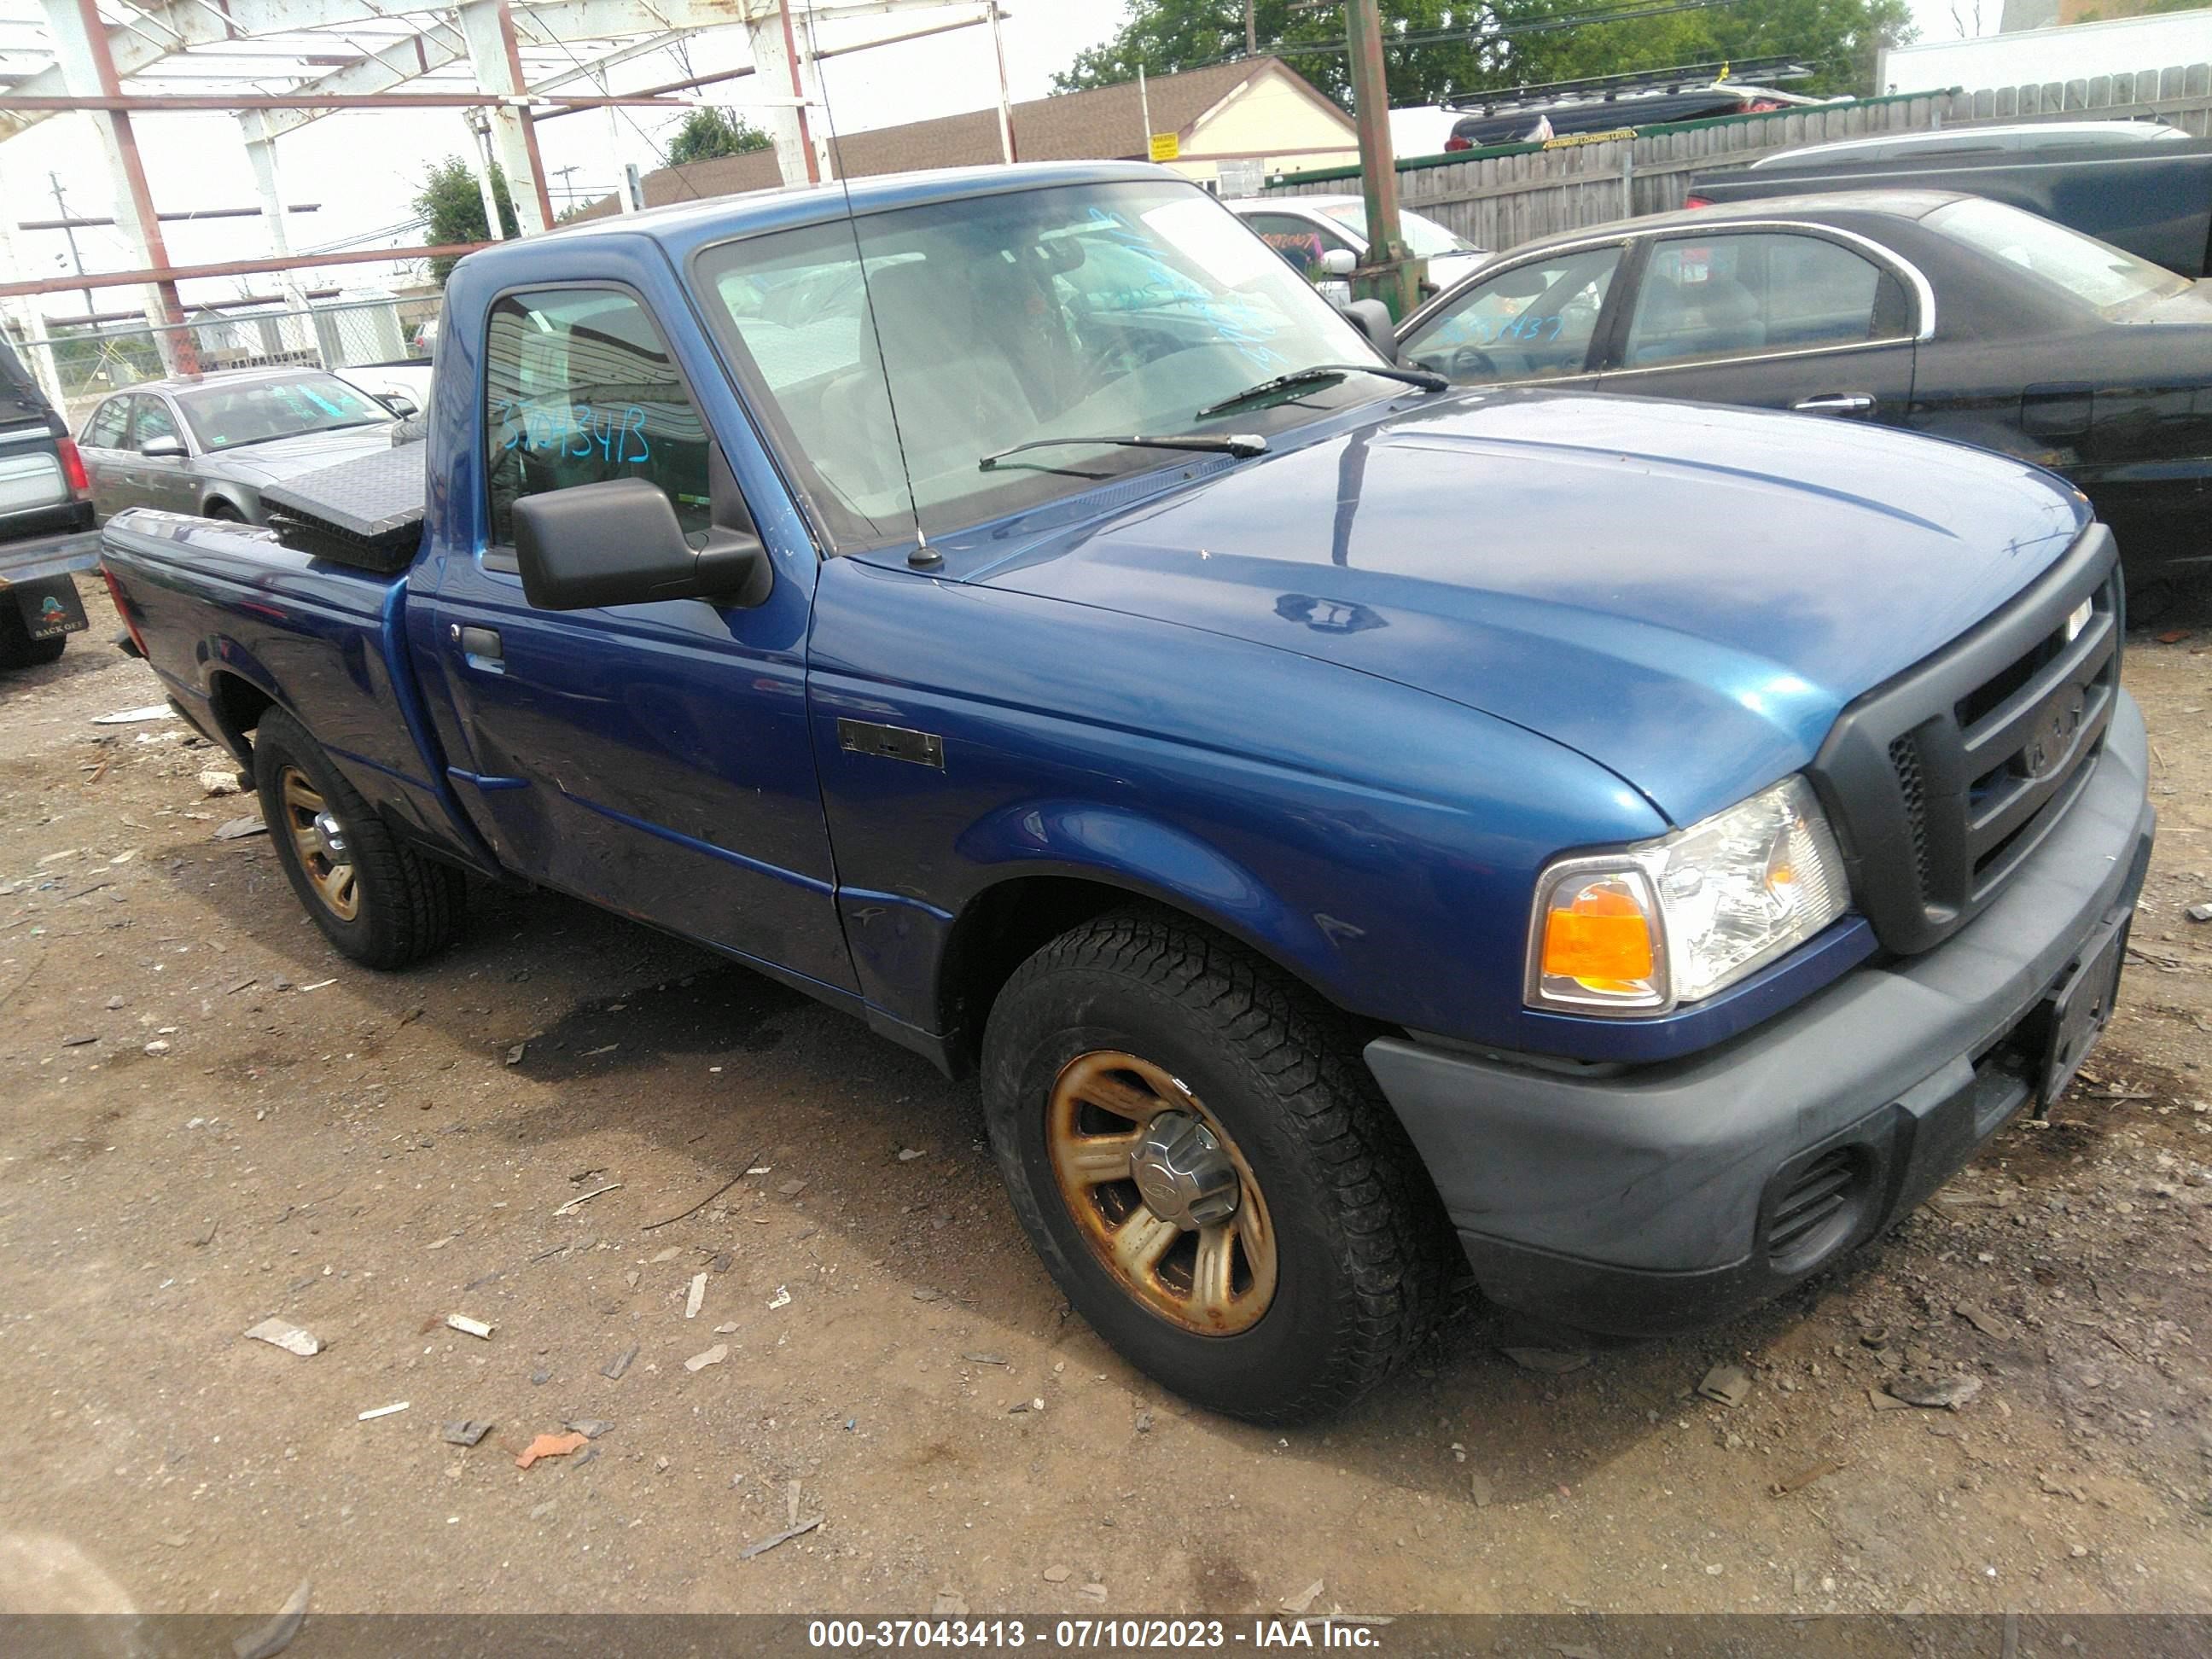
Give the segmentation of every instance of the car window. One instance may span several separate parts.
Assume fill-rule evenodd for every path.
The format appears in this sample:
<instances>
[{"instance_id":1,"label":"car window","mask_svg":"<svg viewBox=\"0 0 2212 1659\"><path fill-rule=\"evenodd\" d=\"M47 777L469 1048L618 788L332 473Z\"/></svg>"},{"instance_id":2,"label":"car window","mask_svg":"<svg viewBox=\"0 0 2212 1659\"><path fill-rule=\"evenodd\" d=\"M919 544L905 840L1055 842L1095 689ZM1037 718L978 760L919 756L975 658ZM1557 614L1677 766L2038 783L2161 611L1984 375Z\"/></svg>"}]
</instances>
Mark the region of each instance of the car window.
<instances>
[{"instance_id":1,"label":"car window","mask_svg":"<svg viewBox=\"0 0 2212 1659\"><path fill-rule=\"evenodd\" d=\"M129 416L129 399L118 397L107 399L96 409L83 429L82 442L88 447L118 448L123 447Z\"/></svg>"},{"instance_id":2,"label":"car window","mask_svg":"<svg viewBox=\"0 0 2212 1659\"><path fill-rule=\"evenodd\" d=\"M1275 213L1261 213L1241 216L1263 241L1283 255L1294 267L1310 276L1325 252L1352 246L1342 237L1297 216Z\"/></svg>"},{"instance_id":3,"label":"car window","mask_svg":"<svg viewBox=\"0 0 2212 1659\"><path fill-rule=\"evenodd\" d=\"M1927 215L1923 222L1928 228L2016 267L2094 307L2108 312L2147 298L2179 293L2190 286L2187 279L2132 254L2018 209L1990 200L1973 198L1951 202Z\"/></svg>"},{"instance_id":4,"label":"car window","mask_svg":"<svg viewBox=\"0 0 2212 1659\"><path fill-rule=\"evenodd\" d=\"M149 440L158 438L174 438L179 436L176 421L167 407L159 398L142 394L130 400L134 406L130 439L131 448L143 450Z\"/></svg>"},{"instance_id":5,"label":"car window","mask_svg":"<svg viewBox=\"0 0 2212 1659\"><path fill-rule=\"evenodd\" d=\"M203 451L216 452L323 431L389 422L392 411L337 377L318 372L291 375L216 382L179 393L177 400Z\"/></svg>"},{"instance_id":6,"label":"car window","mask_svg":"<svg viewBox=\"0 0 2212 1659\"><path fill-rule=\"evenodd\" d=\"M1412 210L1401 209L1401 233L1410 252L1416 257L1429 258L1481 252L1474 245L1435 221ZM1364 203L1354 202L1333 205L1322 210L1328 216L1348 227L1364 240L1366 237L1366 218Z\"/></svg>"},{"instance_id":7,"label":"car window","mask_svg":"<svg viewBox=\"0 0 2212 1659\"><path fill-rule=\"evenodd\" d=\"M711 519L705 425L658 331L638 299L620 289L592 286L507 295L493 307L487 332L485 426L491 543L511 544L513 504L521 496L620 477L642 477L665 491L686 533L704 530Z\"/></svg>"},{"instance_id":8,"label":"car window","mask_svg":"<svg viewBox=\"0 0 2212 1659\"><path fill-rule=\"evenodd\" d=\"M710 318L822 528L840 545L879 544L912 533L915 510L933 538L1139 471L1194 464L1188 453L1088 441L1096 435L1273 434L1334 408L1394 395L1382 379L1351 375L1298 401L1203 415L1212 405L1281 374L1323 363L1372 360L1372 351L1336 311L1222 205L1188 183L1148 179L1047 186L870 213L859 218L739 237L697 255L696 287L713 301ZM1058 437L1069 441L984 465L1011 446Z\"/></svg>"},{"instance_id":9,"label":"car window","mask_svg":"<svg viewBox=\"0 0 2212 1659\"><path fill-rule=\"evenodd\" d=\"M1858 343L1903 331L1901 286L1871 260L1834 242L1806 234L1759 234L1671 239L1654 244L1637 298L1622 365L1632 368Z\"/></svg>"},{"instance_id":10,"label":"car window","mask_svg":"<svg viewBox=\"0 0 2212 1659\"><path fill-rule=\"evenodd\" d=\"M1605 299L1618 268L1622 248L1617 244L1537 258L1468 286L1406 341L1401 356L1465 383L1550 378L1583 371Z\"/></svg>"}]
</instances>

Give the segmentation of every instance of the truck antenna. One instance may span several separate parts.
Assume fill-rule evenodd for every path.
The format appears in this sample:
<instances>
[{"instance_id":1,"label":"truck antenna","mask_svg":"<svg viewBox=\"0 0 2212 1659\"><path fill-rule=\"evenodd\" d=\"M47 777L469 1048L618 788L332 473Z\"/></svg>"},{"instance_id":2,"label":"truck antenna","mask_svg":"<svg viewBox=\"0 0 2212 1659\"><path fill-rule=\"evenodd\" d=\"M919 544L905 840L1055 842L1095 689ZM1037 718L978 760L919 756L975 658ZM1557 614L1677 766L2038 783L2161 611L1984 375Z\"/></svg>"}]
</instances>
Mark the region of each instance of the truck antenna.
<instances>
[{"instance_id":1,"label":"truck antenna","mask_svg":"<svg viewBox=\"0 0 2212 1659\"><path fill-rule=\"evenodd\" d=\"M848 225L854 240L868 325L873 339L879 371L882 375L903 480L918 544L908 556L908 565L920 569L932 568L942 563L942 556L927 544L911 472L867 272L866 261L853 209L849 179L843 163L834 109L815 40L811 7L804 13L808 53L815 58L815 78L821 89L823 104L838 183L844 198Z\"/></svg>"}]
</instances>

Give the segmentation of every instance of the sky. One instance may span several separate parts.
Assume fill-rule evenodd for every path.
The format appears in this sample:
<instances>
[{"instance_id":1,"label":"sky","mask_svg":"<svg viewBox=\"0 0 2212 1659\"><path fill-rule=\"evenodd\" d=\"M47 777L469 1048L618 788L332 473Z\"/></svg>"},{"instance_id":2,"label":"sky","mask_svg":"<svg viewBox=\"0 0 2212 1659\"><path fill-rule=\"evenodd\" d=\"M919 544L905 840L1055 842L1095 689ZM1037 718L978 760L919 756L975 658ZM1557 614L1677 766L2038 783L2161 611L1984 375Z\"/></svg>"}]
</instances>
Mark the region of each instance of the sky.
<instances>
[{"instance_id":1,"label":"sky","mask_svg":"<svg viewBox=\"0 0 2212 1659\"><path fill-rule=\"evenodd\" d=\"M277 152L283 192L293 202L320 202L320 210L291 221L294 247L303 252L393 226L413 216L411 198L426 168L471 143L458 112L331 114L279 140ZM848 132L991 106L998 88L988 30L980 27L830 59L823 64L831 120ZM227 114L142 115L137 123L153 195L164 210L254 204L258 199L235 118ZM87 117L56 116L0 146L0 209L12 221L56 217L51 174L58 178L72 214L110 215L111 183ZM568 192L586 200L610 192L629 161L650 171L679 115L640 110L617 118L582 112L539 125L540 148L557 211ZM1016 100L1043 96L1079 51L1110 37L1127 13L1124 0L1006 0L1008 19L1002 26L1011 93ZM617 71L617 86L638 86L742 65L749 58L742 29L724 29L691 40L686 67L665 54L638 58ZM256 220L164 226L170 258L180 264L252 258L268 251ZM2001 0L1981 0L1979 28L1972 0L1913 0L1923 40L1994 31ZM70 254L59 233L27 233L16 239L26 275L67 274ZM76 233L87 269L123 269L133 263L120 233L89 228ZM927 22L926 12L842 27L837 38L894 33ZM15 18L7 38L20 39L38 11L36 0L0 0L0 24ZM258 277L189 287L186 297L226 296L270 281ZM359 266L334 272L340 281L372 285L391 276L384 266ZM71 294L41 301L48 316L76 313L82 303ZM102 309L125 309L133 300L114 290L99 299ZM742 100L744 82L720 94Z\"/></svg>"}]
</instances>

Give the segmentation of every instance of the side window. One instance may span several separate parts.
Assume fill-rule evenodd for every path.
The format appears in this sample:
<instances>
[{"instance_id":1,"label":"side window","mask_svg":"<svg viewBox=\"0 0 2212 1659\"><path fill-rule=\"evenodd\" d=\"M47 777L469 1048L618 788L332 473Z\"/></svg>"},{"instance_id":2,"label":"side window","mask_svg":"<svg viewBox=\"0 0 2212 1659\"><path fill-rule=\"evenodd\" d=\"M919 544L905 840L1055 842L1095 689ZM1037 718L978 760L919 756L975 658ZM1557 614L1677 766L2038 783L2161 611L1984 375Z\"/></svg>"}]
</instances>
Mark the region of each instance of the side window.
<instances>
[{"instance_id":1,"label":"side window","mask_svg":"<svg viewBox=\"0 0 2212 1659\"><path fill-rule=\"evenodd\" d=\"M106 448L123 447L129 414L129 399L112 397L100 405L86 425L82 441L88 447Z\"/></svg>"},{"instance_id":2,"label":"side window","mask_svg":"<svg viewBox=\"0 0 2212 1659\"><path fill-rule=\"evenodd\" d=\"M1302 217L1286 214L1258 213L1244 216L1246 222L1261 238L1304 274L1311 276L1323 252L1351 246L1344 239Z\"/></svg>"},{"instance_id":3,"label":"side window","mask_svg":"<svg viewBox=\"0 0 2212 1659\"><path fill-rule=\"evenodd\" d=\"M1784 234L1749 234L1692 240L1678 239L1656 243L1640 288L1623 362L1629 368L1863 342L1899 331L1903 296L1899 284L1872 262L1850 250L1817 237Z\"/></svg>"},{"instance_id":4,"label":"side window","mask_svg":"<svg viewBox=\"0 0 2212 1659\"><path fill-rule=\"evenodd\" d=\"M1619 266L1622 248L1614 244L1534 260L1473 284L1407 342L1401 356L1465 383L1544 379L1583 371L1607 295Z\"/></svg>"},{"instance_id":5,"label":"side window","mask_svg":"<svg viewBox=\"0 0 2212 1659\"><path fill-rule=\"evenodd\" d=\"M140 395L131 399L134 407L130 447L142 450L149 440L165 437L173 438L179 435L175 420L166 404L160 398L149 395Z\"/></svg>"},{"instance_id":6,"label":"side window","mask_svg":"<svg viewBox=\"0 0 2212 1659\"><path fill-rule=\"evenodd\" d=\"M618 289L577 287L511 295L495 303L489 321L486 352L485 433L491 543L512 544L514 502L520 496L619 477L641 477L665 489L686 533L703 530L710 521L705 427L656 329L638 300Z\"/></svg>"}]
</instances>

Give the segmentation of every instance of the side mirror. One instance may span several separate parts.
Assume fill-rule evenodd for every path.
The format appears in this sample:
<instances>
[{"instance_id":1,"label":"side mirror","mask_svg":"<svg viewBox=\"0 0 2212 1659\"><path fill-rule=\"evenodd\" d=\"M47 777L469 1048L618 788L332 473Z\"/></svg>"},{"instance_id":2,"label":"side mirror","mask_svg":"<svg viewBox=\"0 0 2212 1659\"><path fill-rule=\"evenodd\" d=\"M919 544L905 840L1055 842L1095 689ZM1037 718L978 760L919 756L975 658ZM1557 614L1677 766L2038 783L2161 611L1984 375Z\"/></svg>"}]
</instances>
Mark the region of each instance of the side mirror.
<instances>
[{"instance_id":1,"label":"side mirror","mask_svg":"<svg viewBox=\"0 0 2212 1659\"><path fill-rule=\"evenodd\" d=\"M1395 328L1387 307L1380 301L1371 299L1353 300L1343 307L1344 315L1387 360L1395 362L1397 345Z\"/></svg>"},{"instance_id":2,"label":"side mirror","mask_svg":"<svg viewBox=\"0 0 2212 1659\"><path fill-rule=\"evenodd\" d=\"M399 420L410 418L421 412L418 406L409 396L397 391L388 391L381 395L380 400Z\"/></svg>"},{"instance_id":3,"label":"side mirror","mask_svg":"<svg viewBox=\"0 0 2212 1659\"><path fill-rule=\"evenodd\" d=\"M1338 248L1325 251L1321 257L1320 266L1323 273L1333 277L1348 277L1357 267L1357 256L1350 248Z\"/></svg>"},{"instance_id":4,"label":"side mirror","mask_svg":"<svg viewBox=\"0 0 2212 1659\"><path fill-rule=\"evenodd\" d=\"M532 606L557 611L690 598L747 608L763 603L773 585L772 564L762 540L750 533L720 528L710 531L704 546L695 548L687 542L666 493L642 478L628 477L522 496L514 506L515 550L526 597Z\"/></svg>"},{"instance_id":5,"label":"side mirror","mask_svg":"<svg viewBox=\"0 0 2212 1659\"><path fill-rule=\"evenodd\" d=\"M144 457L153 459L182 459L187 455L187 448L181 438L174 435L161 435L147 439L139 447L139 453Z\"/></svg>"}]
</instances>

